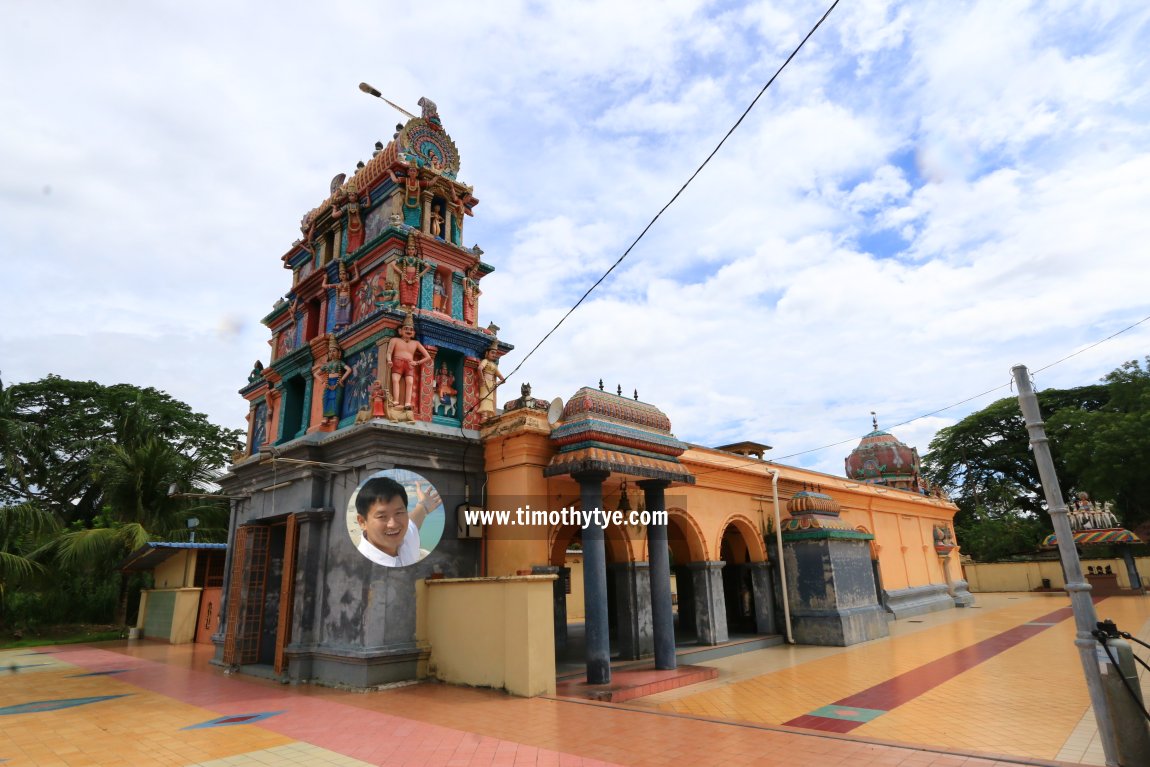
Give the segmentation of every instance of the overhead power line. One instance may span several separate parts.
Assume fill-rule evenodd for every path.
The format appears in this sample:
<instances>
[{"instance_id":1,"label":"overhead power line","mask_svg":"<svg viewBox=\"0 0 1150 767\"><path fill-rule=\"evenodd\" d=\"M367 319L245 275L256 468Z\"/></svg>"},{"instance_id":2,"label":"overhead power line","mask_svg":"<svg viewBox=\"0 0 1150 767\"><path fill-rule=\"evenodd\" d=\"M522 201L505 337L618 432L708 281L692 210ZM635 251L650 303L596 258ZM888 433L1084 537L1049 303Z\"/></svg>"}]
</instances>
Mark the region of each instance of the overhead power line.
<instances>
[{"instance_id":1,"label":"overhead power line","mask_svg":"<svg viewBox=\"0 0 1150 767\"><path fill-rule=\"evenodd\" d=\"M681 195L707 165L747 116L767 90L823 23L838 4L839 0L835 0L766 83L735 122L705 159L668 201L655 215L623 253L586 291L524 357L506 377L508 379L515 375L526 362L606 279L627 257L662 215Z\"/></svg>"}]
</instances>

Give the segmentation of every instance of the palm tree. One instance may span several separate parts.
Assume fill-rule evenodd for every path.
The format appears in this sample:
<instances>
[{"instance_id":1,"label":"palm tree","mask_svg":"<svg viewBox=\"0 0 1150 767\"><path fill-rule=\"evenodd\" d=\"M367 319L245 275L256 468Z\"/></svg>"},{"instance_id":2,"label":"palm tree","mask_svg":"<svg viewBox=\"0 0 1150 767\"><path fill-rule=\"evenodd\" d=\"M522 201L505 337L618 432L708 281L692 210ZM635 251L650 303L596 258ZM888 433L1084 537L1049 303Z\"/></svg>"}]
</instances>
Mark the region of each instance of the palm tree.
<instances>
[{"instance_id":1,"label":"palm tree","mask_svg":"<svg viewBox=\"0 0 1150 767\"><path fill-rule=\"evenodd\" d=\"M64 532L53 541L49 549L55 560L64 568L110 571L131 552L153 540L185 540L189 533L186 521L193 516L201 520L200 535L208 539L226 536L228 513L227 501L190 502L187 498L169 492L170 487L198 487L212 480L212 469L193 452L190 456L156 434L154 429L144 421L141 407L133 407L125 414L116 442L102 446L93 455L93 480L103 488L103 510L92 527ZM127 612L127 577L120 572L121 586L116 622L123 623Z\"/></svg>"}]
</instances>

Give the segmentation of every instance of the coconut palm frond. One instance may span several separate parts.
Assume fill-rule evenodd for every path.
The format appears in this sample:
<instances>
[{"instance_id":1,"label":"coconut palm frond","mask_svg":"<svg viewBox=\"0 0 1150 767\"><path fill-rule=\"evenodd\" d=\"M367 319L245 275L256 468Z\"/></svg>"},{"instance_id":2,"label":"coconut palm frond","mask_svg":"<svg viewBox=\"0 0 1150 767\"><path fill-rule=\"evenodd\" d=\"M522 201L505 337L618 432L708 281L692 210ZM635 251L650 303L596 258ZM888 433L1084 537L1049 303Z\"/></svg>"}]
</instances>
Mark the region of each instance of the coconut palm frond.
<instances>
[{"instance_id":1,"label":"coconut palm frond","mask_svg":"<svg viewBox=\"0 0 1150 767\"><path fill-rule=\"evenodd\" d=\"M62 534L53 542L54 552L58 560L65 566L105 565L110 562L120 559L149 541L150 537L147 530L141 525L133 522L113 527L74 531Z\"/></svg>"},{"instance_id":2,"label":"coconut palm frond","mask_svg":"<svg viewBox=\"0 0 1150 767\"><path fill-rule=\"evenodd\" d=\"M18 583L45 572L45 568L40 564L26 557L6 552L0 552L0 583L7 584Z\"/></svg>"}]
</instances>

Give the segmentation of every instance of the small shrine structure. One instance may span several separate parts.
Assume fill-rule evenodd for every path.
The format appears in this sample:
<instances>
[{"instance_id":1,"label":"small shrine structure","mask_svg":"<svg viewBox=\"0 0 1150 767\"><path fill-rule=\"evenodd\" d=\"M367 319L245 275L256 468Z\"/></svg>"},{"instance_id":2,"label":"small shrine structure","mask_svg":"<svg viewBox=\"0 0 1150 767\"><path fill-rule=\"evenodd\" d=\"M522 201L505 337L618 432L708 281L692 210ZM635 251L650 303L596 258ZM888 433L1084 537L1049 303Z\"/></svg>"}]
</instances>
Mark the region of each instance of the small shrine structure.
<instances>
[{"instance_id":1,"label":"small shrine structure","mask_svg":"<svg viewBox=\"0 0 1150 767\"><path fill-rule=\"evenodd\" d=\"M1130 545L1143 543L1135 534L1121 527L1110 502L1093 502L1087 492L1078 492L1066 505L1074 542L1077 547L1115 546L1119 551L1125 565L1131 588L1127 589L1118 588L1116 576L1107 565L1103 573L1101 566L1096 573L1091 567L1085 576L1093 588L1092 593L1099 596L1140 595L1147 593L1139 575ZM1041 545L1043 549L1058 549L1057 533L1052 533L1045 537Z\"/></svg>"}]
</instances>

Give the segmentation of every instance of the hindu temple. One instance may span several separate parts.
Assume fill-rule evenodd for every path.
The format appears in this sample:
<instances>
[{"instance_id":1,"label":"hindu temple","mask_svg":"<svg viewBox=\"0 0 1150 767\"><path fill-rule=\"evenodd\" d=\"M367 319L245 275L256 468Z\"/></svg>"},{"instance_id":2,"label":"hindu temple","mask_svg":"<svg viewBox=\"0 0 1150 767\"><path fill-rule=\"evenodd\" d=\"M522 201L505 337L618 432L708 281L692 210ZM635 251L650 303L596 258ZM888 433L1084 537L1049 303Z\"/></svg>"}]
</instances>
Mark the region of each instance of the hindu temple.
<instances>
[{"instance_id":1,"label":"hindu temple","mask_svg":"<svg viewBox=\"0 0 1150 767\"><path fill-rule=\"evenodd\" d=\"M885 636L890 619L970 604L951 530L955 508L942 494L921 492L917 452L876 427L848 457L843 478L771 462L768 445L750 440L712 449L677 438L670 413L620 386L592 385L539 398L526 383L505 396L498 361L512 348L480 309L481 283L499 263L464 238L480 200L460 176L460 154L433 102L424 98L419 116L411 116L350 173L336 173L282 256L285 294L268 297L269 357L256 363L239 393L248 404L247 446L220 483L233 505L219 622L212 635L218 663L246 673L363 688L422 677L500 688L525 696L555 691L556 661L576 647L589 685L609 683L613 665L626 659L672 670L688 650L801 642L844 645ZM587 525L559 513L619 512L615 523ZM510 517L476 515L504 510Z\"/></svg>"}]
</instances>

